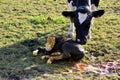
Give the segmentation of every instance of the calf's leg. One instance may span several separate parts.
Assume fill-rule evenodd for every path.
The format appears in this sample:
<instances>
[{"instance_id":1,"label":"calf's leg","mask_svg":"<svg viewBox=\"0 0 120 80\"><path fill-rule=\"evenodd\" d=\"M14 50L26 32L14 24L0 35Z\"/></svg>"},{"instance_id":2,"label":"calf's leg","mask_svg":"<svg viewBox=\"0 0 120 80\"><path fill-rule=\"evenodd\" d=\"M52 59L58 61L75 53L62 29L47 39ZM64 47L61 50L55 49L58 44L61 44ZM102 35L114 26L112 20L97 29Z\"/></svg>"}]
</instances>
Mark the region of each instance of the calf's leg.
<instances>
[{"instance_id":1,"label":"calf's leg","mask_svg":"<svg viewBox=\"0 0 120 80\"><path fill-rule=\"evenodd\" d=\"M50 55L44 55L40 58L42 59L46 59L50 58Z\"/></svg>"},{"instance_id":2,"label":"calf's leg","mask_svg":"<svg viewBox=\"0 0 120 80\"><path fill-rule=\"evenodd\" d=\"M50 64L54 61L56 60L67 59L71 57L70 52L68 48L68 45L67 44L63 44L62 49L63 53L60 55L55 56L51 56L48 60L47 63Z\"/></svg>"},{"instance_id":3,"label":"calf's leg","mask_svg":"<svg viewBox=\"0 0 120 80\"><path fill-rule=\"evenodd\" d=\"M56 56L49 56L51 57L47 60L47 64L51 64L53 61L62 59L63 57L63 55L60 55Z\"/></svg>"}]
</instances>

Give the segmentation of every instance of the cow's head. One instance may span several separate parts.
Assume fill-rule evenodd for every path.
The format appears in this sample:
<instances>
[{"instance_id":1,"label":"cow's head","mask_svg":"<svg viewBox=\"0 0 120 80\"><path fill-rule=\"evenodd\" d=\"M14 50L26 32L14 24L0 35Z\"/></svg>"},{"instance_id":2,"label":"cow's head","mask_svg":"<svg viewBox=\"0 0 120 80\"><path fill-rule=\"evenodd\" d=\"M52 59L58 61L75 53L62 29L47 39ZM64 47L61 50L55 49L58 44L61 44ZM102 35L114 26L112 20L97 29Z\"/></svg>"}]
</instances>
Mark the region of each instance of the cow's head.
<instances>
[{"instance_id":1,"label":"cow's head","mask_svg":"<svg viewBox=\"0 0 120 80\"><path fill-rule=\"evenodd\" d=\"M72 20L70 21L73 21L76 28L76 42L78 42L80 44L86 44L87 40L89 37L89 32L90 26L92 22L92 18L94 17L97 18L103 15L104 14L104 10L92 11L91 10L88 6L82 6L78 7L75 11L66 11L62 12L63 16L68 17Z\"/></svg>"}]
</instances>

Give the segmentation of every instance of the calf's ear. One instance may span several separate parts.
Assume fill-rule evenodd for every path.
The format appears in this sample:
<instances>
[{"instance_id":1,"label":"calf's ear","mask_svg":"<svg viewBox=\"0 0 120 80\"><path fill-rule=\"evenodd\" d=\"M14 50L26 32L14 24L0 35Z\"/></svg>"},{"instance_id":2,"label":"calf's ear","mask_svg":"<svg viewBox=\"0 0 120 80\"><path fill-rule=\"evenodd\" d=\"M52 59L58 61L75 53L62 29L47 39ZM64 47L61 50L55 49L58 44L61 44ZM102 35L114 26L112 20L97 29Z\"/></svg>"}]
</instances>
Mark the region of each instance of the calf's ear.
<instances>
[{"instance_id":1,"label":"calf's ear","mask_svg":"<svg viewBox=\"0 0 120 80\"><path fill-rule=\"evenodd\" d=\"M92 16L96 18L100 17L106 12L103 10L100 10L92 12Z\"/></svg>"},{"instance_id":2,"label":"calf's ear","mask_svg":"<svg viewBox=\"0 0 120 80\"><path fill-rule=\"evenodd\" d=\"M75 12L73 11L64 11L63 10L62 15L69 18L73 18L75 16Z\"/></svg>"}]
</instances>

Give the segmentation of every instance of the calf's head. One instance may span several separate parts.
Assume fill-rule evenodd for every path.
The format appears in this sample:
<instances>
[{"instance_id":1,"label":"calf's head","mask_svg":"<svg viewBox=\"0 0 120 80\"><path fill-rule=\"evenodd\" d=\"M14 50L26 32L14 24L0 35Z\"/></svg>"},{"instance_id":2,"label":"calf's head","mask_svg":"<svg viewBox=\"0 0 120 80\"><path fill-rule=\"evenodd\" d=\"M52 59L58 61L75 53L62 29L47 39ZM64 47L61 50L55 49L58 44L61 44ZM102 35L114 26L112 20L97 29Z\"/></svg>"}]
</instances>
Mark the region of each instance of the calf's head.
<instances>
[{"instance_id":1,"label":"calf's head","mask_svg":"<svg viewBox=\"0 0 120 80\"><path fill-rule=\"evenodd\" d=\"M80 6L82 7L78 7L75 11L64 11L62 12L63 16L68 17L70 18L73 23L74 21L74 24L76 28L76 42L80 44L86 44L87 40L89 37L90 26L92 22L92 18L94 17L97 18L103 15L104 14L104 10L92 11L88 8L90 7Z\"/></svg>"},{"instance_id":2,"label":"calf's head","mask_svg":"<svg viewBox=\"0 0 120 80\"><path fill-rule=\"evenodd\" d=\"M55 44L55 36L48 36L47 39L45 46L46 51L51 51L53 48Z\"/></svg>"}]
</instances>

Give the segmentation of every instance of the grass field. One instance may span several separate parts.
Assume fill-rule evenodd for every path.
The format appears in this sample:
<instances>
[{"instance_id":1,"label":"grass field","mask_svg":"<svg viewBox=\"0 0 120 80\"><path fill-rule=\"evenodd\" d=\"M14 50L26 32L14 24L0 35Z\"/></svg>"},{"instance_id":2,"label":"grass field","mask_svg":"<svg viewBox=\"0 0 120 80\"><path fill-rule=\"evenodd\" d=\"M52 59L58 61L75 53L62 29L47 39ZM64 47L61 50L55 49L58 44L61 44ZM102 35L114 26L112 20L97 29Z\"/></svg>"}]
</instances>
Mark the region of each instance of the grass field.
<instances>
[{"instance_id":1,"label":"grass field","mask_svg":"<svg viewBox=\"0 0 120 80\"><path fill-rule=\"evenodd\" d=\"M120 76L87 76L83 75L79 72L73 73L62 73L63 71L68 69L76 63L74 62L62 62L50 64L46 64L46 61L40 59L40 56L34 57L31 52L39 46L44 46L45 40L45 36L49 34L54 34L59 35L66 36L69 24L69 19L67 19L61 15L61 11L67 10L67 0L0 0L0 77L1 75L0 80L23 80L27 79L34 80L116 80L120 79ZM91 38L85 46L84 44L84 48L98 58L99 59L91 63L110 61L114 61L120 59L120 1L118 0L100 0L100 4L99 9L104 9L105 11L105 15L100 18L95 19L94 24L91 28L92 34L92 40ZM85 58L81 61L88 63L92 62L91 61Z\"/></svg>"}]
</instances>

